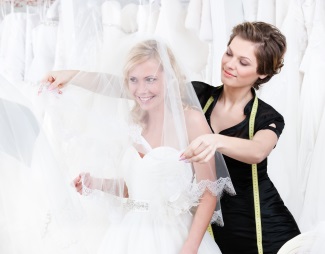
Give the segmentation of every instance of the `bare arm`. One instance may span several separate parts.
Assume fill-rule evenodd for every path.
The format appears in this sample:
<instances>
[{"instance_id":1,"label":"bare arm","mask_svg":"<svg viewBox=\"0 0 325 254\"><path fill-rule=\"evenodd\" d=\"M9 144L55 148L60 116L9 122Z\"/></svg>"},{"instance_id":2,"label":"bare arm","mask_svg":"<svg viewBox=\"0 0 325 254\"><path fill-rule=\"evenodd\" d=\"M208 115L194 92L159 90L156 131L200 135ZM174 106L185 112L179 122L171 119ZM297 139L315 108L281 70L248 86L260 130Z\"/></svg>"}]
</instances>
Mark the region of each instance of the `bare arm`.
<instances>
[{"instance_id":1,"label":"bare arm","mask_svg":"<svg viewBox=\"0 0 325 254\"><path fill-rule=\"evenodd\" d=\"M190 229L188 237L182 249L182 253L197 253L199 247L209 224L216 206L217 201L217 197L213 195L206 189L200 201L200 204L197 209ZM189 138L191 140L201 135L207 134L211 133L210 129L204 117L201 113L191 110L191 112L186 112L186 121ZM193 164L196 174L197 181L208 179L213 181L216 179L215 170L215 166L214 157L206 163L199 164L198 162ZM188 114L190 113L191 115L189 118ZM196 127L200 125L200 128Z\"/></svg>"},{"instance_id":2,"label":"bare arm","mask_svg":"<svg viewBox=\"0 0 325 254\"><path fill-rule=\"evenodd\" d=\"M55 90L53 89L59 88L59 89L65 86L79 71L77 70L61 70L57 71L52 71L46 74L42 81L45 82L50 82L51 84L48 89L51 90Z\"/></svg>"},{"instance_id":3,"label":"bare arm","mask_svg":"<svg viewBox=\"0 0 325 254\"><path fill-rule=\"evenodd\" d=\"M245 163L252 164L258 163L265 159L271 152L276 144L278 139L277 135L272 131L267 129L258 131L254 136L252 140L242 139L243 138L229 137L224 135L218 134L209 134L201 136L195 139L188 147L183 153L183 157L192 162L205 162L209 160L214 154L216 150L227 156Z\"/></svg>"},{"instance_id":4,"label":"bare arm","mask_svg":"<svg viewBox=\"0 0 325 254\"><path fill-rule=\"evenodd\" d=\"M49 90L53 90L58 89L58 91L65 86L70 82L74 85L88 90L93 92L97 92L101 94L120 96L121 84L122 81L119 77L106 73L88 72L76 70L61 70L59 71L51 71L43 78L42 82L49 82L50 84L48 88Z\"/></svg>"}]
</instances>

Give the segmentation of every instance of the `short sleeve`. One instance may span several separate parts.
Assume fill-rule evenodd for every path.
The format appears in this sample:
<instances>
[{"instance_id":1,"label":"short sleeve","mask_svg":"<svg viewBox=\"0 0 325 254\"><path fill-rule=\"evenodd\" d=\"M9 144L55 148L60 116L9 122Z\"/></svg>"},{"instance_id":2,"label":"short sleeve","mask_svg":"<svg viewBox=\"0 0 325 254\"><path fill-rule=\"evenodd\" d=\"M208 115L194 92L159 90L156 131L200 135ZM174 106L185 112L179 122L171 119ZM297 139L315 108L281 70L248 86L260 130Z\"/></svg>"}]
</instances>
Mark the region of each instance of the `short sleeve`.
<instances>
[{"instance_id":1,"label":"short sleeve","mask_svg":"<svg viewBox=\"0 0 325 254\"><path fill-rule=\"evenodd\" d=\"M193 81L191 82L193 86L193 87L198 98L202 108L203 108L205 104L211 95L214 88L208 84L200 81Z\"/></svg>"},{"instance_id":2,"label":"short sleeve","mask_svg":"<svg viewBox=\"0 0 325 254\"><path fill-rule=\"evenodd\" d=\"M262 103L259 103L259 108L257 118L255 122L256 124L255 128L255 132L262 130L268 129L274 132L277 136L279 138L284 128L285 124L283 116L279 113L273 108L269 105L261 101L260 102Z\"/></svg>"}]
</instances>

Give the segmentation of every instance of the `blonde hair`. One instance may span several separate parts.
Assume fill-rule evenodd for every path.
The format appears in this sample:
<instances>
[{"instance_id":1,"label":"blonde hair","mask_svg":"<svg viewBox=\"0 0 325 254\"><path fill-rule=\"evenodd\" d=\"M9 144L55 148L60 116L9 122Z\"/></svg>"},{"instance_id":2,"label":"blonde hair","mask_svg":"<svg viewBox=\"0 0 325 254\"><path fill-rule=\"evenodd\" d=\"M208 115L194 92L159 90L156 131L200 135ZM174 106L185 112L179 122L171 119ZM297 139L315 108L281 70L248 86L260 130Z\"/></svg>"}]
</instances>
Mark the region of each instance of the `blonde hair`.
<instances>
[{"instance_id":1,"label":"blonde hair","mask_svg":"<svg viewBox=\"0 0 325 254\"><path fill-rule=\"evenodd\" d=\"M158 51L158 43L162 43L156 40L152 39L150 40L146 40L136 44L129 52L123 69L124 85L127 89L128 83L128 77L130 72L138 65L148 60L153 59L160 63L160 67L164 72L164 67L163 62L160 55ZM164 45L166 48L167 54L169 59L170 65L179 84L181 96L183 93L185 82L185 77L182 73L176 61L174 54L168 46ZM142 110L140 106L136 103L131 113L134 122L139 124L145 127L144 123L147 116L146 112Z\"/></svg>"}]
</instances>

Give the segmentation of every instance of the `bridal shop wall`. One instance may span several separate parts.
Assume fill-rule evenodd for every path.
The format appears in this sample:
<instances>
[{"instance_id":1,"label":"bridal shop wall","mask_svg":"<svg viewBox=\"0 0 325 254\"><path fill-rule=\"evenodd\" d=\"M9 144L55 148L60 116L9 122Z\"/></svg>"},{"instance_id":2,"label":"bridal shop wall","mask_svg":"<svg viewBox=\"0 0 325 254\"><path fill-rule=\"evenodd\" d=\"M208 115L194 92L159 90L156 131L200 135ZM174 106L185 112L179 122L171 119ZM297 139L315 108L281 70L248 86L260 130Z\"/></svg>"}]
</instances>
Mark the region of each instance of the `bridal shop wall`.
<instances>
[{"instance_id":1,"label":"bridal shop wall","mask_svg":"<svg viewBox=\"0 0 325 254\"><path fill-rule=\"evenodd\" d=\"M10 80L37 82L50 70L71 69L105 72L116 74L122 57L131 42L147 35L156 35L167 41L187 71L191 80L200 80L216 86L220 84L220 60L225 50L229 35L233 26L243 21L263 21L276 25L287 37L288 47L284 66L280 74L275 77L258 91L259 97L273 106L285 117L286 126L276 147L269 159L269 175L281 194L286 204L292 212L303 231L309 230L317 224L325 213L325 188L321 180L325 178L322 160L324 156L325 116L324 110L325 96L325 87L320 79L325 63L325 0L119 0L61 0L13 1L1 1L0 28L0 74Z\"/></svg>"}]
</instances>

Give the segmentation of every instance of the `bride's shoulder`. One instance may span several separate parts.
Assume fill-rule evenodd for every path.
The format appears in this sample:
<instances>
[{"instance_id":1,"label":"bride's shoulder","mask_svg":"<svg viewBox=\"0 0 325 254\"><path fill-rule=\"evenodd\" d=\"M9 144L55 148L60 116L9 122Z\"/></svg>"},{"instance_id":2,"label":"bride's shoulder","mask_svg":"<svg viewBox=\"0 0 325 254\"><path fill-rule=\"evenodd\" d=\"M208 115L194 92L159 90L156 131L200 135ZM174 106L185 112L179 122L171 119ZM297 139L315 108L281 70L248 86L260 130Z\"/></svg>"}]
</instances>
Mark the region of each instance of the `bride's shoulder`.
<instances>
[{"instance_id":1,"label":"bride's shoulder","mask_svg":"<svg viewBox=\"0 0 325 254\"><path fill-rule=\"evenodd\" d=\"M202 110L194 108L185 108L184 113L186 123L188 128L194 127L197 128L203 125L203 126L207 125L207 122Z\"/></svg>"},{"instance_id":2,"label":"bride's shoulder","mask_svg":"<svg viewBox=\"0 0 325 254\"><path fill-rule=\"evenodd\" d=\"M184 110L184 114L185 118L186 126L188 137L190 142L194 140L196 138L201 135L207 134L211 134L211 130L201 109L197 108L189 108Z\"/></svg>"}]
</instances>

